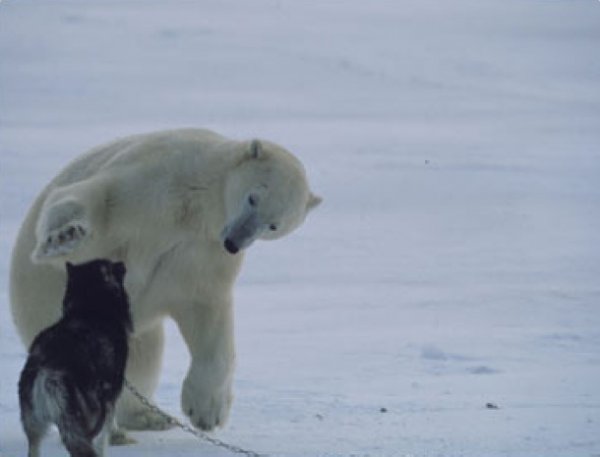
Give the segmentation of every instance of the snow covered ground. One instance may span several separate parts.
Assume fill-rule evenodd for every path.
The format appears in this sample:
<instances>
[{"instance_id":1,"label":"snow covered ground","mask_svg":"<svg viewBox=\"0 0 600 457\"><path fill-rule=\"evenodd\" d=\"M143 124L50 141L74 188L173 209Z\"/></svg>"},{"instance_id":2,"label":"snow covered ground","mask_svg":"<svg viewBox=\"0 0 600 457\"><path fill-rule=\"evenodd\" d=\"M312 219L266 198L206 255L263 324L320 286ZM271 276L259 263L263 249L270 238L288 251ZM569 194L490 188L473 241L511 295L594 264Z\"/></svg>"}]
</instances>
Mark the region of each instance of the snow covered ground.
<instances>
[{"instance_id":1,"label":"snow covered ground","mask_svg":"<svg viewBox=\"0 0 600 457\"><path fill-rule=\"evenodd\" d=\"M66 162L88 148L121 135L171 127L204 126L237 138L264 137L284 144L305 162L314 189L326 199L296 234L284 240L252 246L236 291L238 365L232 419L216 437L260 452L284 456L463 456L600 457L600 58L600 3L592 0L316 1L60 1L4 0L0 7L0 456L25 456L26 443L19 424L16 383L25 355L9 317L7 290L9 255L19 224L36 193ZM231 455L178 431L135 433L139 445L108 449L112 457ZM167 410L179 414L179 388L186 369L187 353L171 325L166 364L156 401ZM66 456L55 432L45 442L44 455Z\"/></svg>"}]
</instances>

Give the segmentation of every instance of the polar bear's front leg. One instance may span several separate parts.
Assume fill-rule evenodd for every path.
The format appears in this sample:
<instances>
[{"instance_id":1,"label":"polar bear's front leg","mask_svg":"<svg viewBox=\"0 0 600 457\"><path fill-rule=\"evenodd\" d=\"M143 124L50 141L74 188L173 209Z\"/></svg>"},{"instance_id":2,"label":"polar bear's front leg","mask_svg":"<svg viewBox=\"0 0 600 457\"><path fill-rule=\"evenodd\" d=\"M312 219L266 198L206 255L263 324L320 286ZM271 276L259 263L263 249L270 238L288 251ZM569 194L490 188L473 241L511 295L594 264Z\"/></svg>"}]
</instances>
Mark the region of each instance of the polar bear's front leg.
<instances>
[{"instance_id":1,"label":"polar bear's front leg","mask_svg":"<svg viewBox=\"0 0 600 457\"><path fill-rule=\"evenodd\" d=\"M191 306L186 312L178 313L173 315L188 346L191 356L191 365L183 385L181 399L181 406L183 411L194 425L203 430L211 430L219 426L223 426L227 420L232 400L232 382L235 357L234 352L233 319L231 305L228 301L217 306Z\"/></svg>"}]
</instances>

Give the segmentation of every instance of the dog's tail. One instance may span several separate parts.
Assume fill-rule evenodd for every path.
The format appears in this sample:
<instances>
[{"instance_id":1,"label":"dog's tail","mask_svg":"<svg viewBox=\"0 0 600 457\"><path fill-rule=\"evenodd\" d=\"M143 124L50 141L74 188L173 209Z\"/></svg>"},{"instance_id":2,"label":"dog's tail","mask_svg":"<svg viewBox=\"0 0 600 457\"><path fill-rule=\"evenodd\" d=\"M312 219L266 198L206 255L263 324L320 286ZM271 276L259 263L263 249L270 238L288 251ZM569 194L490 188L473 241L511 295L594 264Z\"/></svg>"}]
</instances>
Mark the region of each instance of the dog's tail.
<instances>
[{"instance_id":1,"label":"dog's tail","mask_svg":"<svg viewBox=\"0 0 600 457\"><path fill-rule=\"evenodd\" d=\"M105 403L98 397L98 392L92 391L83 393L77 386L74 386L73 397L78 409L81 413L81 416L85 418L85 426L89 433L89 437L94 437L100 432L105 422L107 414Z\"/></svg>"}]
</instances>

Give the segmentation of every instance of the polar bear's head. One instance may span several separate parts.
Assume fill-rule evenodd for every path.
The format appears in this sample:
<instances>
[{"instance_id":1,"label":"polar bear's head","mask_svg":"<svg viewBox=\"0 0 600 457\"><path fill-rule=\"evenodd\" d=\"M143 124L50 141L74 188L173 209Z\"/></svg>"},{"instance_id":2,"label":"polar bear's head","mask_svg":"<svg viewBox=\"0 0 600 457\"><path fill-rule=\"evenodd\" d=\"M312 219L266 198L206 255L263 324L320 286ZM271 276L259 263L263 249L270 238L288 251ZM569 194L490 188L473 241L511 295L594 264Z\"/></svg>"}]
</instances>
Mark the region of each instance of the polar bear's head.
<instances>
[{"instance_id":1,"label":"polar bear's head","mask_svg":"<svg viewBox=\"0 0 600 457\"><path fill-rule=\"evenodd\" d=\"M249 143L245 143L243 155L236 167L230 174L225 184L225 225L221 234L223 245L228 252L234 254L250 245L257 239L276 239L286 235L302 224L308 211L320 204L321 199L310 192L302 164L291 154L279 146L265 141L254 140Z\"/></svg>"}]
</instances>

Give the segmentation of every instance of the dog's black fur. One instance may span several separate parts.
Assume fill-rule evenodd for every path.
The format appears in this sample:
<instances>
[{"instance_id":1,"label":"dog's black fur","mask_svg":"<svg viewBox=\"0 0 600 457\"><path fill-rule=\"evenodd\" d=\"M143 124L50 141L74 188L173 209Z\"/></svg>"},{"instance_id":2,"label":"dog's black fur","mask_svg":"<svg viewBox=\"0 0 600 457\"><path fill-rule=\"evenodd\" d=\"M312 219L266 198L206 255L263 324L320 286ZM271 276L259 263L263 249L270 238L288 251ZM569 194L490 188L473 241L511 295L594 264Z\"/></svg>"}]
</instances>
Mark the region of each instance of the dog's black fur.
<instances>
[{"instance_id":1,"label":"dog's black fur","mask_svg":"<svg viewBox=\"0 0 600 457\"><path fill-rule=\"evenodd\" d=\"M31 344L28 358L19 380L19 395L22 424L28 439L30 457L38 457L40 442L51 423L56 424L64 444L72 457L96 457L103 454L106 437L113 419L115 404L124 384L124 374L128 353L128 335L132 330L132 323L127 295L123 284L125 269L123 263L115 263L105 260L95 260L78 266L67 263L68 278L63 304L63 316L58 322L40 333Z\"/></svg>"}]
</instances>

